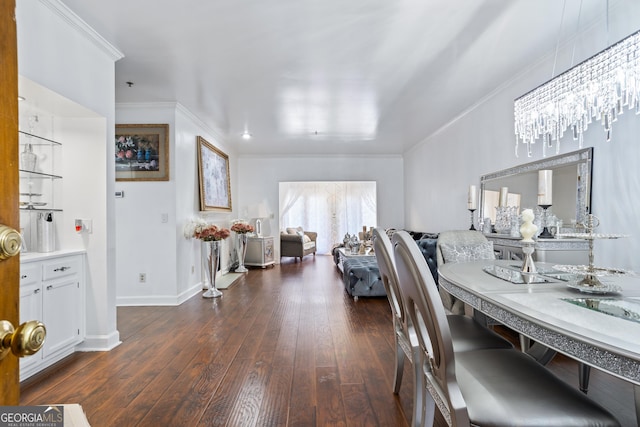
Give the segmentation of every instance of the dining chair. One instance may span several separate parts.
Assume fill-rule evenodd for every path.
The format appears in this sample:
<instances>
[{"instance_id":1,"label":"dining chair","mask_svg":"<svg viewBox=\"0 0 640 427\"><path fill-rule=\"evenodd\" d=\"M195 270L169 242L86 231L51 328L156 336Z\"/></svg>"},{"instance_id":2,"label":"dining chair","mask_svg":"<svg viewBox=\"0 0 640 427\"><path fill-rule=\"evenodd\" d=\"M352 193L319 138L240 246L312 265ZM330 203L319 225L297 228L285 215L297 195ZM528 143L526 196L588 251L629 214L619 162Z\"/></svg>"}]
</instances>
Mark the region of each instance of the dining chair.
<instances>
[{"instance_id":1,"label":"dining chair","mask_svg":"<svg viewBox=\"0 0 640 427\"><path fill-rule=\"evenodd\" d=\"M493 245L481 232L473 230L449 230L439 233L436 249L436 259L438 268L446 263L456 262L465 262L474 261L480 259L495 259L495 254L493 249ZM442 302L446 309L452 313L457 314L461 314L465 312L464 303L442 289L439 291Z\"/></svg>"},{"instance_id":2,"label":"dining chair","mask_svg":"<svg viewBox=\"0 0 640 427\"><path fill-rule=\"evenodd\" d=\"M395 369L393 385L393 393L398 394L400 390L403 374L405 356L413 364L413 353L418 351L418 342L412 326L407 322L402 294L398 281L391 241L384 230L376 228L373 231L374 251L380 276L388 298L392 313L396 348L395 357ZM513 347L511 343L496 333L484 327L470 317L463 315L448 315L447 317L453 338L453 345L456 351L464 351L482 348L499 348L512 349ZM417 385L422 377L415 377L414 381ZM413 408L420 408L418 402L414 402ZM414 420L421 415L413 413ZM414 394L414 398L420 398L419 394ZM420 385L415 386L421 389Z\"/></svg>"},{"instance_id":3,"label":"dining chair","mask_svg":"<svg viewBox=\"0 0 640 427\"><path fill-rule=\"evenodd\" d=\"M398 232L393 235L393 250L399 285L403 298L408 323L412 325L418 342L418 351L414 352L414 374L423 390L415 390L420 407L415 411L421 414L412 426L433 426L436 405L449 426L555 426L559 427L580 426L620 426L619 422L606 410L579 391L562 381L527 355L515 349L485 349L458 351L454 349L452 333L433 278L423 257L408 233Z\"/></svg>"}]
</instances>

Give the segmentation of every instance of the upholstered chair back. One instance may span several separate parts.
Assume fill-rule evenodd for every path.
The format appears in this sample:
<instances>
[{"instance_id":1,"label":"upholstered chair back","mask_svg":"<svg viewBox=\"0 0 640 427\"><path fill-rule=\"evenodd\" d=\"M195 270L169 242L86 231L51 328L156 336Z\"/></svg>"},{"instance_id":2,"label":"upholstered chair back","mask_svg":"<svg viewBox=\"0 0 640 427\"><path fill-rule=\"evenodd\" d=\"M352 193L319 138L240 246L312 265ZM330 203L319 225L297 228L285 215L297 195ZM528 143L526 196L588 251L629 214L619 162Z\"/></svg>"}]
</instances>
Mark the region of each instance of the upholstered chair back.
<instances>
[{"instance_id":1,"label":"upholstered chair back","mask_svg":"<svg viewBox=\"0 0 640 427\"><path fill-rule=\"evenodd\" d=\"M495 254L493 248L493 243L489 241L481 232L472 230L452 230L439 233L436 251L437 265L439 269L444 263L451 262L466 262L481 259L495 259ZM465 310L463 303L442 289L439 291L442 302L446 310L454 314L463 314Z\"/></svg>"},{"instance_id":2,"label":"upholstered chair back","mask_svg":"<svg viewBox=\"0 0 640 427\"><path fill-rule=\"evenodd\" d=\"M437 263L438 267L442 265L446 262L460 262L479 259L495 259L495 255L492 244L481 232L473 230L452 230L439 233L436 251ZM444 255L451 254L458 254L457 259L451 256L447 257ZM468 254L468 258L465 260L459 259L464 256L464 252ZM474 251L474 248L480 248Z\"/></svg>"}]
</instances>

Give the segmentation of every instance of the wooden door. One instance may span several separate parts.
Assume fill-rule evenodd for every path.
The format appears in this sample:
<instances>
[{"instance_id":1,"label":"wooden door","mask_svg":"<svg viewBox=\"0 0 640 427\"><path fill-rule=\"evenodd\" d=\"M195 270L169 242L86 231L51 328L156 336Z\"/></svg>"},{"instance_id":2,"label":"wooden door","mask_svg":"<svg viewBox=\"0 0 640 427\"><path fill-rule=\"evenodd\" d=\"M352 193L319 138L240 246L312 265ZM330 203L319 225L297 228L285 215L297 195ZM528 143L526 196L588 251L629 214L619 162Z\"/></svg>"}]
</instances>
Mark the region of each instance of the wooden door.
<instances>
[{"instance_id":1,"label":"wooden door","mask_svg":"<svg viewBox=\"0 0 640 427\"><path fill-rule=\"evenodd\" d=\"M1 0L0 5L0 224L19 230L18 125L18 93L17 48L15 13L15 0ZM15 327L19 324L19 273L20 265L18 256L0 260L0 319L10 321ZM0 405L19 405L19 381L18 358L10 353L0 361Z\"/></svg>"}]
</instances>

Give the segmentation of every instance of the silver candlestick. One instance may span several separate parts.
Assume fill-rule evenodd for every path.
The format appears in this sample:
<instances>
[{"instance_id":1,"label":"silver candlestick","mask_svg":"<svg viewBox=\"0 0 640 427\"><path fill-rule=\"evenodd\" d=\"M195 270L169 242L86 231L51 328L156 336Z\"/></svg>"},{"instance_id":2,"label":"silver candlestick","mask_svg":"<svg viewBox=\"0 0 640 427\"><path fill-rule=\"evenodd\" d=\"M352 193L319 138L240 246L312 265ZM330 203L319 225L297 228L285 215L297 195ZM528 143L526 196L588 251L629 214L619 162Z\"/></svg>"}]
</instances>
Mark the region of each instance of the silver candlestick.
<instances>
[{"instance_id":1,"label":"silver candlestick","mask_svg":"<svg viewBox=\"0 0 640 427\"><path fill-rule=\"evenodd\" d=\"M470 230L476 230L474 226L474 213L476 209L468 209L470 212L470 219L471 225L469 229Z\"/></svg>"},{"instance_id":2,"label":"silver candlestick","mask_svg":"<svg viewBox=\"0 0 640 427\"><path fill-rule=\"evenodd\" d=\"M525 256L524 259L521 271L528 274L536 274L537 270L533 260L532 255L535 249L535 242L528 242L523 244L523 252Z\"/></svg>"}]
</instances>

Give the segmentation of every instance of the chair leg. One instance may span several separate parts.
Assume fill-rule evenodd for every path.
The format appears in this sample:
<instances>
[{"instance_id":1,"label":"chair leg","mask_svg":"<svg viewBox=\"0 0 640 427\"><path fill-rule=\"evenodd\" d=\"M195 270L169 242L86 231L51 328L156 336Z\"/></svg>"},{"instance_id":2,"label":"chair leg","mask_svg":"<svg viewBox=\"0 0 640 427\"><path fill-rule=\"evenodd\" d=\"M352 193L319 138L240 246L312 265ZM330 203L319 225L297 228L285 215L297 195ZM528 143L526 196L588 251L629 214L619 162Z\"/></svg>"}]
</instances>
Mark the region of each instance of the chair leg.
<instances>
[{"instance_id":1,"label":"chair leg","mask_svg":"<svg viewBox=\"0 0 640 427\"><path fill-rule=\"evenodd\" d=\"M636 419L640 424L640 386L636 385L634 385L634 395L635 407L636 415Z\"/></svg>"},{"instance_id":2,"label":"chair leg","mask_svg":"<svg viewBox=\"0 0 640 427\"><path fill-rule=\"evenodd\" d=\"M394 378L394 382L393 393L397 395L400 390L403 377L403 372L405 356L404 351L401 347L398 342L397 335L396 337L396 356L395 354L396 362L395 364L396 368Z\"/></svg>"},{"instance_id":3,"label":"chair leg","mask_svg":"<svg viewBox=\"0 0 640 427\"><path fill-rule=\"evenodd\" d=\"M435 420L435 401L433 397L432 397L430 393L424 392L423 398L425 403L424 404L424 410L423 417L424 423L422 424L426 427L433 427Z\"/></svg>"},{"instance_id":4,"label":"chair leg","mask_svg":"<svg viewBox=\"0 0 640 427\"><path fill-rule=\"evenodd\" d=\"M579 387L582 392L586 394L588 393L589 382L590 376L590 366L584 363L579 363Z\"/></svg>"},{"instance_id":5,"label":"chair leg","mask_svg":"<svg viewBox=\"0 0 640 427\"><path fill-rule=\"evenodd\" d=\"M422 423L425 415L424 409L425 405L425 387L423 381L424 374L423 373L423 360L419 348L413 348L413 361L414 383L413 403L412 426L415 427L422 427Z\"/></svg>"}]
</instances>

